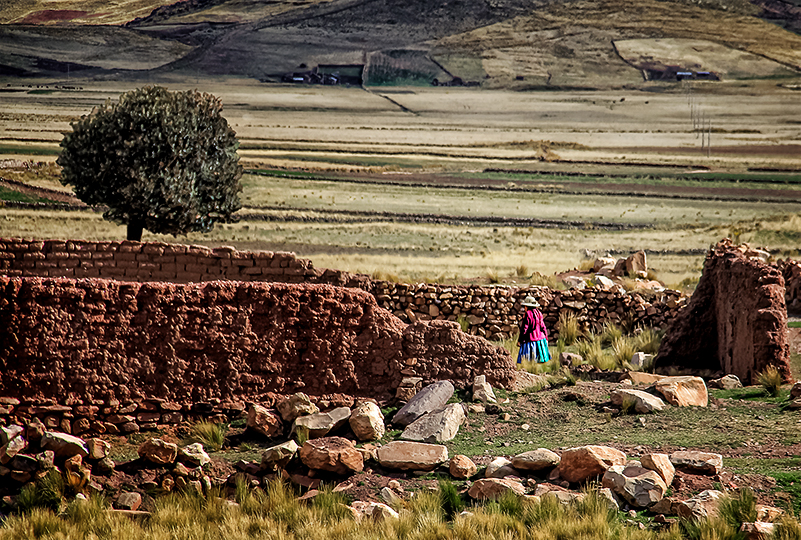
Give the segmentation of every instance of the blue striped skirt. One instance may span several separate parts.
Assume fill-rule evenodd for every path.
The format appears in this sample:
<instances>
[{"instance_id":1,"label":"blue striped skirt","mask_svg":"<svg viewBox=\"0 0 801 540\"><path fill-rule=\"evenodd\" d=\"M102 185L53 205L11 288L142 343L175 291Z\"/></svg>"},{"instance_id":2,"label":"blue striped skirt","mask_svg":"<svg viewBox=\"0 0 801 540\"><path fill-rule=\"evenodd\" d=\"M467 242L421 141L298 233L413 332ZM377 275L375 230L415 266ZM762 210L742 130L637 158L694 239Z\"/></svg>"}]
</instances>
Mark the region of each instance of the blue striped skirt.
<instances>
[{"instance_id":1,"label":"blue striped skirt","mask_svg":"<svg viewBox=\"0 0 801 540\"><path fill-rule=\"evenodd\" d=\"M544 363L550 361L550 356L547 339L543 339L533 342L525 342L520 345L519 353L517 363L522 363L523 360L531 361L535 360L540 363Z\"/></svg>"}]
</instances>

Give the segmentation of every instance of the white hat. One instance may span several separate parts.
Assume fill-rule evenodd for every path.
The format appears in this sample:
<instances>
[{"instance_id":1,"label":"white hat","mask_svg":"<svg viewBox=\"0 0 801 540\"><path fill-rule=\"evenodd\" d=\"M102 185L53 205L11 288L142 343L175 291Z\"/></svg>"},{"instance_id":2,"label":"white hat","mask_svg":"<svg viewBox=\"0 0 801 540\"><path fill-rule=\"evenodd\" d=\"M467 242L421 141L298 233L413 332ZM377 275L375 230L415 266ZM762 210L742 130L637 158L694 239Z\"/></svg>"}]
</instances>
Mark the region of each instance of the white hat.
<instances>
[{"instance_id":1,"label":"white hat","mask_svg":"<svg viewBox=\"0 0 801 540\"><path fill-rule=\"evenodd\" d=\"M527 296L523 301L521 304L524 306L531 307L540 307L540 305L537 300L537 299L532 296Z\"/></svg>"}]
</instances>

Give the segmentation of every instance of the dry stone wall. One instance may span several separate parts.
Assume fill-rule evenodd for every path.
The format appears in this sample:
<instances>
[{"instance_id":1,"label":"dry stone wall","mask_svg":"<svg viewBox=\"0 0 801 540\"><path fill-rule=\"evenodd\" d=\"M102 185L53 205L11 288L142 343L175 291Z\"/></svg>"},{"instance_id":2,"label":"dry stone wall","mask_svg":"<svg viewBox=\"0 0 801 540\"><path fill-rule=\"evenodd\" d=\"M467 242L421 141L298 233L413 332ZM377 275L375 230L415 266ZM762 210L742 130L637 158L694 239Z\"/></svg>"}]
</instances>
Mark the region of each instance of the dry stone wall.
<instances>
[{"instance_id":1,"label":"dry stone wall","mask_svg":"<svg viewBox=\"0 0 801 540\"><path fill-rule=\"evenodd\" d=\"M585 330L597 330L607 321L632 327L664 328L674 318L687 299L677 291L667 290L661 291L627 292L617 287L609 291L596 287L584 289L554 290L544 287L529 287L445 286L429 284L416 285L373 282L373 292L379 304L405 321L443 319L463 322L467 327L469 333L493 340L503 339L517 332L518 321L524 309L520 303L530 294L539 300L551 341L555 341L559 334L558 321L561 312L570 313L575 315Z\"/></svg>"}]
</instances>

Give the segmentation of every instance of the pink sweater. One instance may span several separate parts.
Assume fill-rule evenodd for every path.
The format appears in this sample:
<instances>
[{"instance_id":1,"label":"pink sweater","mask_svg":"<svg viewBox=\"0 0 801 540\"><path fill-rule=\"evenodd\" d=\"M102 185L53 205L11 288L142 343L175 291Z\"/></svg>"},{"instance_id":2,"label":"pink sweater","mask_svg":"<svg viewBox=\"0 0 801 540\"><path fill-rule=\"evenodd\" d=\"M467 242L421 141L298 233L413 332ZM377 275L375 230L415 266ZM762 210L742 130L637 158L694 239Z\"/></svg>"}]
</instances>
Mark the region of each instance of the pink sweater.
<instances>
[{"instance_id":1,"label":"pink sweater","mask_svg":"<svg viewBox=\"0 0 801 540\"><path fill-rule=\"evenodd\" d=\"M544 319L542 313L537 309L527 310L526 315L521 319L520 324L519 343L538 341L542 339L547 339L547 330L544 323Z\"/></svg>"}]
</instances>

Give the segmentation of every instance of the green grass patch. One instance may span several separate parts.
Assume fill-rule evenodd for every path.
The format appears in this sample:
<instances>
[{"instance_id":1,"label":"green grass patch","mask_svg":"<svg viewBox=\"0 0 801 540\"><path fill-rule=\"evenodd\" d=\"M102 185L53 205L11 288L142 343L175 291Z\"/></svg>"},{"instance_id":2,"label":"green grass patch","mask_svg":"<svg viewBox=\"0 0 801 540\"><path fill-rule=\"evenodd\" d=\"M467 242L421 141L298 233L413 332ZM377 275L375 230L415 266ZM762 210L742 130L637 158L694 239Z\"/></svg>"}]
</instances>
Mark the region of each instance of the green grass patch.
<instances>
[{"instance_id":1,"label":"green grass patch","mask_svg":"<svg viewBox=\"0 0 801 540\"><path fill-rule=\"evenodd\" d=\"M0 186L0 199L1 201L33 203L40 202L46 203L51 202L57 202L50 199L41 197L34 195L29 195L15 190Z\"/></svg>"},{"instance_id":2,"label":"green grass patch","mask_svg":"<svg viewBox=\"0 0 801 540\"><path fill-rule=\"evenodd\" d=\"M47 155L60 155L61 150L55 143L53 147L33 146L14 145L4 144L0 144L0 154L38 155L44 156Z\"/></svg>"},{"instance_id":3,"label":"green grass patch","mask_svg":"<svg viewBox=\"0 0 801 540\"><path fill-rule=\"evenodd\" d=\"M788 322L788 327L791 328L801 328L801 321L792 321Z\"/></svg>"}]
</instances>

